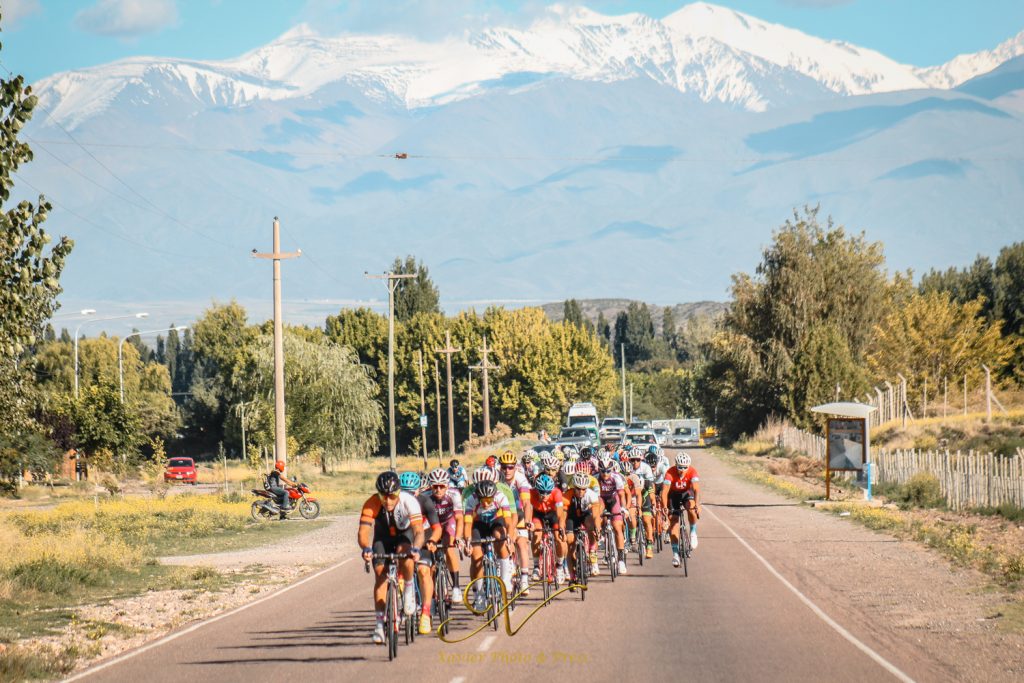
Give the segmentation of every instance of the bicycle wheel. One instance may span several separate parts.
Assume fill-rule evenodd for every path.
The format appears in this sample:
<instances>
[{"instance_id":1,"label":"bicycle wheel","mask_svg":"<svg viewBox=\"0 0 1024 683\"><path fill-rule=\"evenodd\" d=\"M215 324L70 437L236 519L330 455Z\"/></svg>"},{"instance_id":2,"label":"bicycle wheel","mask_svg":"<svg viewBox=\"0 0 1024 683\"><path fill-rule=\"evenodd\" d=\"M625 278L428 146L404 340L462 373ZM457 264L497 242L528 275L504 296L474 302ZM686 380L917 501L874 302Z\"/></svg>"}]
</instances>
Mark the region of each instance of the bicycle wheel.
<instances>
[{"instance_id":1,"label":"bicycle wheel","mask_svg":"<svg viewBox=\"0 0 1024 683\"><path fill-rule=\"evenodd\" d=\"M684 573L684 577L688 577L688 560L691 550L690 543L689 530L686 525L681 520L679 533L680 539L680 554L682 561L682 566Z\"/></svg>"},{"instance_id":2,"label":"bicycle wheel","mask_svg":"<svg viewBox=\"0 0 1024 683\"><path fill-rule=\"evenodd\" d=\"M501 591L497 583L501 578L489 578L498 576L497 564L493 555L485 556L484 567L484 574L486 578L484 579L485 591L485 601L487 605L487 609L484 616L488 619L492 619L491 624L494 631L498 630L498 622L497 615L499 614L501 599Z\"/></svg>"},{"instance_id":3,"label":"bicycle wheel","mask_svg":"<svg viewBox=\"0 0 1024 683\"><path fill-rule=\"evenodd\" d=\"M553 572L553 552L551 540L546 536L541 543L541 581L543 589L543 595L545 602L551 597L551 583L554 579Z\"/></svg>"},{"instance_id":4,"label":"bicycle wheel","mask_svg":"<svg viewBox=\"0 0 1024 683\"><path fill-rule=\"evenodd\" d=\"M638 520L636 532L636 547L639 560L639 565L643 566L647 544L645 523L641 514Z\"/></svg>"},{"instance_id":5,"label":"bicycle wheel","mask_svg":"<svg viewBox=\"0 0 1024 683\"><path fill-rule=\"evenodd\" d=\"M397 655L398 634L397 611L397 602L398 594L397 587L389 582L386 597L385 626L385 643L388 649L388 657L389 661L393 660Z\"/></svg>"},{"instance_id":6,"label":"bicycle wheel","mask_svg":"<svg viewBox=\"0 0 1024 683\"><path fill-rule=\"evenodd\" d=\"M434 604L441 633L445 636L448 631L448 627L446 623L449 617L449 607L453 586L451 576L446 562L442 559L438 563L437 573L435 579Z\"/></svg>"},{"instance_id":7,"label":"bicycle wheel","mask_svg":"<svg viewBox=\"0 0 1024 683\"><path fill-rule=\"evenodd\" d=\"M617 576L617 557L614 531L609 521L605 528L605 557L611 579L613 583Z\"/></svg>"},{"instance_id":8,"label":"bicycle wheel","mask_svg":"<svg viewBox=\"0 0 1024 683\"><path fill-rule=\"evenodd\" d=\"M575 583L581 587L577 590L580 593L581 601L585 601L586 595L586 588L588 580L588 560L587 545L585 541L581 542L578 540L576 544L576 579Z\"/></svg>"},{"instance_id":9,"label":"bicycle wheel","mask_svg":"<svg viewBox=\"0 0 1024 683\"><path fill-rule=\"evenodd\" d=\"M659 517L655 527L655 551L659 553L663 550L664 527L662 521Z\"/></svg>"}]
</instances>

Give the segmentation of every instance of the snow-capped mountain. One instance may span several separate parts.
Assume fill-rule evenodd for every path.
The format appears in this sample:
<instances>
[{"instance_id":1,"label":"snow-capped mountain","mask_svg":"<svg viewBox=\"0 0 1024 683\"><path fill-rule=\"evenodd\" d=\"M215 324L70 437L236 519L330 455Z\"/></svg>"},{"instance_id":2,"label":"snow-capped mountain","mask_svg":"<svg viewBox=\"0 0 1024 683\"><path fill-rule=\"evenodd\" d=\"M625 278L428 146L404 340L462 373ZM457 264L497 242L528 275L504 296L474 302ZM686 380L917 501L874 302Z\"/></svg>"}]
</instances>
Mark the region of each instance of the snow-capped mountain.
<instances>
[{"instance_id":1,"label":"snow-capped mountain","mask_svg":"<svg viewBox=\"0 0 1024 683\"><path fill-rule=\"evenodd\" d=\"M246 256L268 240L270 216L281 215L285 248L302 247L303 257L287 265L286 297L335 300L381 296L361 274L411 252L428 264L448 301L620 296L672 302L724 298L731 272L752 269L771 233L797 206L819 204L839 222L884 243L891 268L923 270L961 264L1024 237L1024 180L1017 160L1024 157L1024 55L1024 38L925 70L896 62L876 52L811 36L712 5L697 2L659 20L639 14L606 16L580 8L554 7L527 28L495 27L430 43L396 35L324 37L303 25L234 60L210 61L140 57L53 76L36 85L42 101L26 131L36 159L19 171L16 189L27 197L41 190L55 203L47 229L77 239L63 282L68 295L82 301L176 299L198 309L212 297L252 299L267 291L267 269Z\"/></svg>"},{"instance_id":2,"label":"snow-capped mountain","mask_svg":"<svg viewBox=\"0 0 1024 683\"><path fill-rule=\"evenodd\" d=\"M642 14L607 16L579 7L554 6L528 29L490 28L468 36L429 43L395 35L322 37L303 24L269 44L233 60L217 61L135 58L54 76L38 83L45 104L62 124L73 128L118 100L138 107L173 101L176 115L182 107L239 106L258 100L278 100L304 96L336 81L351 84L376 99L412 109L441 105L473 96L526 74L535 79L553 76L604 82L646 77L700 98L754 111L816 99L931 87L951 88L1024 52L1024 33L989 52L961 56L942 66L918 68L898 63L877 52L841 42L824 40L728 9L704 3L692 3L659 21Z\"/></svg>"}]
</instances>

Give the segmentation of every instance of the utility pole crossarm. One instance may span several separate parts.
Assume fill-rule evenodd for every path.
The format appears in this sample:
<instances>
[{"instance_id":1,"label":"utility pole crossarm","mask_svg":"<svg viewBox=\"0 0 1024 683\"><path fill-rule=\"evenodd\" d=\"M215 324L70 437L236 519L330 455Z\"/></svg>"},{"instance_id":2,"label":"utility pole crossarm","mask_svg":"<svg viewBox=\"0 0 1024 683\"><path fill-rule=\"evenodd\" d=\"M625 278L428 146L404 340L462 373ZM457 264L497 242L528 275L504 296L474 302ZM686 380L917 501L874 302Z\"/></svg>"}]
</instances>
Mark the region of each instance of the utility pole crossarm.
<instances>
[{"instance_id":1,"label":"utility pole crossarm","mask_svg":"<svg viewBox=\"0 0 1024 683\"><path fill-rule=\"evenodd\" d=\"M487 344L487 339L485 335L480 351L482 359L480 363L469 367L474 370L478 370L482 372L483 384L483 411L484 433L485 437L490 434L489 392L489 370L498 370L501 366L491 364L489 360L489 354L491 350Z\"/></svg>"}]
</instances>

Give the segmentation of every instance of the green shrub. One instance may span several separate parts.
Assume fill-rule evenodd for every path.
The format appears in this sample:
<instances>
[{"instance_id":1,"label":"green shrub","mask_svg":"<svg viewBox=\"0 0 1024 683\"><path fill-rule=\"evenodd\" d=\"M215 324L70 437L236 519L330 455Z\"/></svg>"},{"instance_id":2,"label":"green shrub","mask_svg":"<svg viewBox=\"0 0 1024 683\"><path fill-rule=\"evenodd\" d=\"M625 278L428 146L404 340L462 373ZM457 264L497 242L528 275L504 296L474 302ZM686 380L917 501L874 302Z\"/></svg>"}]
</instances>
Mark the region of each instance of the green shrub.
<instances>
[{"instance_id":1,"label":"green shrub","mask_svg":"<svg viewBox=\"0 0 1024 683\"><path fill-rule=\"evenodd\" d=\"M1018 522L1024 522L1024 509L1008 503L1004 503L998 506L977 508L973 511L984 516L999 516L1009 521Z\"/></svg>"},{"instance_id":2,"label":"green shrub","mask_svg":"<svg viewBox=\"0 0 1024 683\"><path fill-rule=\"evenodd\" d=\"M933 508L946 506L939 481L934 475L921 472L913 476L906 484L882 488L888 492L883 494L904 508L917 507Z\"/></svg>"},{"instance_id":3,"label":"green shrub","mask_svg":"<svg viewBox=\"0 0 1024 683\"><path fill-rule=\"evenodd\" d=\"M13 565L7 572L7 576L12 579L22 588L60 595L67 595L81 585L96 585L100 578L100 573L88 565L65 562L49 559L41 559L30 562Z\"/></svg>"}]
</instances>

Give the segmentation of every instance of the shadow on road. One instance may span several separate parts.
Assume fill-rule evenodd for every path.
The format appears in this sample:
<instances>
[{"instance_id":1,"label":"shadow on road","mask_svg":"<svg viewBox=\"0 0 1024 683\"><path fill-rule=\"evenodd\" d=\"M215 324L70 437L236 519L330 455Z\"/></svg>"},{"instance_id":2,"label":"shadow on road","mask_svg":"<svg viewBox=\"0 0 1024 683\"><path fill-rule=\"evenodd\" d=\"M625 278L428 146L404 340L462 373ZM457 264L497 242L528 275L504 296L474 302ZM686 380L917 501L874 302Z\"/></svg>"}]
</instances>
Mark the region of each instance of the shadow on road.
<instances>
[{"instance_id":1,"label":"shadow on road","mask_svg":"<svg viewBox=\"0 0 1024 683\"><path fill-rule=\"evenodd\" d=\"M760 508L783 507L799 507L801 503L777 503L755 504L723 504L708 502L704 502L702 505L710 507L733 508Z\"/></svg>"}]
</instances>

